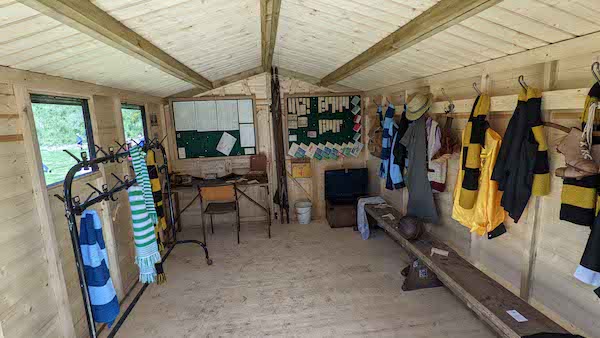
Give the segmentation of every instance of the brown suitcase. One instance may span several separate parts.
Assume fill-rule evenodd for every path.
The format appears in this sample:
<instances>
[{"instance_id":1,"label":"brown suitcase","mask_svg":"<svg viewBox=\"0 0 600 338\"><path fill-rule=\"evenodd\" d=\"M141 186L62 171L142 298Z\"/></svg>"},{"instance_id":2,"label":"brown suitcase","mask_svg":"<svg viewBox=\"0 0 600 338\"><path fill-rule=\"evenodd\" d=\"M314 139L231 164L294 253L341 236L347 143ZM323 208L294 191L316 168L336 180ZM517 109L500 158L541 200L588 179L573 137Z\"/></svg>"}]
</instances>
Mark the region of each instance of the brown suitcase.
<instances>
[{"instance_id":1,"label":"brown suitcase","mask_svg":"<svg viewBox=\"0 0 600 338\"><path fill-rule=\"evenodd\" d=\"M352 202L348 203L335 203L335 204L328 200L326 200L326 217L329 224L331 228L353 227L357 225L356 222L356 203Z\"/></svg>"}]
</instances>

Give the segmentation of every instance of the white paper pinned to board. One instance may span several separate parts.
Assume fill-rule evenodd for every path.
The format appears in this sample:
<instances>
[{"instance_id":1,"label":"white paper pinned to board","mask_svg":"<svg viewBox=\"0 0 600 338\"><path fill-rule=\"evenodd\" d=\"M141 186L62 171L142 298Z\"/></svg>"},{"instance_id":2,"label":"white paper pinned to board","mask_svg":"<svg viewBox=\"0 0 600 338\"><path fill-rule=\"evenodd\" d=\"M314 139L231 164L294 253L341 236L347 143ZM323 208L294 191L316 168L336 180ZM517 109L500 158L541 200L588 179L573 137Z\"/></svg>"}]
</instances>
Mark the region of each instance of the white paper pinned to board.
<instances>
[{"instance_id":1,"label":"white paper pinned to board","mask_svg":"<svg viewBox=\"0 0 600 338\"><path fill-rule=\"evenodd\" d=\"M239 129L239 125L238 104L237 100L220 100L216 102L218 125L218 131L230 131Z\"/></svg>"},{"instance_id":2,"label":"white paper pinned to board","mask_svg":"<svg viewBox=\"0 0 600 338\"><path fill-rule=\"evenodd\" d=\"M244 147L254 147L256 144L255 139L255 135L254 124L241 124L239 125L240 131L240 138L241 146Z\"/></svg>"},{"instance_id":3,"label":"white paper pinned to board","mask_svg":"<svg viewBox=\"0 0 600 338\"><path fill-rule=\"evenodd\" d=\"M217 146L216 150L222 153L228 157L237 141L235 137L230 134L226 132L224 132Z\"/></svg>"},{"instance_id":4,"label":"white paper pinned to board","mask_svg":"<svg viewBox=\"0 0 600 338\"><path fill-rule=\"evenodd\" d=\"M187 158L186 155L186 149L183 147L179 147L178 150L178 154L180 159L184 159Z\"/></svg>"}]
</instances>

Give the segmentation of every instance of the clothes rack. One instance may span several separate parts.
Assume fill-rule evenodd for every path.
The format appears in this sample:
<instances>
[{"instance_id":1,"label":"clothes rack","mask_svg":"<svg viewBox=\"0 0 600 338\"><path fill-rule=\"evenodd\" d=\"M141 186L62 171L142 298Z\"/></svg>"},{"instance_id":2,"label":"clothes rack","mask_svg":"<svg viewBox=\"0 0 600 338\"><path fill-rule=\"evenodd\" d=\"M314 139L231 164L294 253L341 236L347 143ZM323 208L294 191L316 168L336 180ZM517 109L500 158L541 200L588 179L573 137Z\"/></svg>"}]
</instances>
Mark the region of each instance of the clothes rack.
<instances>
[{"instance_id":1,"label":"clothes rack","mask_svg":"<svg viewBox=\"0 0 600 338\"><path fill-rule=\"evenodd\" d=\"M63 184L64 196L54 195L65 204L65 216L68 221L69 230L79 279L90 337L96 338L99 334L96 330L87 283L85 276L79 239L76 216L80 216L84 211L93 205L105 201L118 201L114 194L127 189L136 183L136 178L130 179L127 175L122 179L113 173L110 174L118 181L112 188L105 183L100 190L89 183L85 183L94 191L82 202L79 196L72 196L72 184L76 174L83 169L96 168L99 164L114 163L122 163L130 154L126 144L117 143L120 148L109 147L108 152L95 144L95 148L102 157L88 159L87 153L81 152L81 159L66 150L63 150L78 162L67 173ZM177 244L184 244L188 243L200 245L204 251L207 264L212 266L212 261L209 256L208 250L205 243L198 240L177 240L172 199L170 177L168 170L168 162L166 152L161 142L157 138L140 146L136 141L133 141L145 151L157 149L162 153L164 162L158 169L165 175L165 184L168 198L170 223L172 232L171 242L168 243L169 249L162 259L163 263ZM113 338L148 286L146 283L139 291L111 331L108 336Z\"/></svg>"}]
</instances>

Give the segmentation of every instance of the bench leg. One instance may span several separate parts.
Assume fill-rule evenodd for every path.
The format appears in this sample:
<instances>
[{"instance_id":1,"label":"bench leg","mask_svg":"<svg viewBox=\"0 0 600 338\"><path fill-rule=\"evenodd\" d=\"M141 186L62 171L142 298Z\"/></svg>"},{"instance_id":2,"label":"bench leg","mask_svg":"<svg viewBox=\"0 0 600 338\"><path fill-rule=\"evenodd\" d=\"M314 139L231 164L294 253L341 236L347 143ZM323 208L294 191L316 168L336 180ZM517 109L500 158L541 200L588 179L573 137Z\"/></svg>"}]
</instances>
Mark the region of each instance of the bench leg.
<instances>
[{"instance_id":1,"label":"bench leg","mask_svg":"<svg viewBox=\"0 0 600 338\"><path fill-rule=\"evenodd\" d=\"M214 215L210 214L211 226L211 234L214 234L214 229L213 220L213 216Z\"/></svg>"}]
</instances>

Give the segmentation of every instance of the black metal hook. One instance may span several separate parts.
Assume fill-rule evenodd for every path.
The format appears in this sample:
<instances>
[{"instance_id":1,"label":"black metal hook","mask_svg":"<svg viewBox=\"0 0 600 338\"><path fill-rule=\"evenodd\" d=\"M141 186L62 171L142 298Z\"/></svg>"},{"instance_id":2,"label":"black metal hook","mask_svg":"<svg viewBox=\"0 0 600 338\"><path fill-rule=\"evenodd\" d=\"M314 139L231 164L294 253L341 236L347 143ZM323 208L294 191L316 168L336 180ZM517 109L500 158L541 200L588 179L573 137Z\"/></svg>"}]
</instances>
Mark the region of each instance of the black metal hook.
<instances>
[{"instance_id":1,"label":"black metal hook","mask_svg":"<svg viewBox=\"0 0 600 338\"><path fill-rule=\"evenodd\" d=\"M82 162L81 159L80 159L70 152L68 150L64 149L62 150L65 152L77 161L77 163L81 163Z\"/></svg>"},{"instance_id":2,"label":"black metal hook","mask_svg":"<svg viewBox=\"0 0 600 338\"><path fill-rule=\"evenodd\" d=\"M103 192L98 189L94 186L88 182L87 184L86 182L86 185L93 189L96 192L101 195Z\"/></svg>"},{"instance_id":3,"label":"black metal hook","mask_svg":"<svg viewBox=\"0 0 600 338\"><path fill-rule=\"evenodd\" d=\"M126 183L122 181L118 176L113 173L110 174L117 179L119 183L124 184Z\"/></svg>"},{"instance_id":4,"label":"black metal hook","mask_svg":"<svg viewBox=\"0 0 600 338\"><path fill-rule=\"evenodd\" d=\"M104 151L102 147L99 146L94 144L95 148L105 156L109 156L109 154Z\"/></svg>"},{"instance_id":5,"label":"black metal hook","mask_svg":"<svg viewBox=\"0 0 600 338\"><path fill-rule=\"evenodd\" d=\"M600 73L600 62L594 62L591 67L591 70L593 75L597 82L598 83L600 83L600 76L597 74Z\"/></svg>"},{"instance_id":6,"label":"black metal hook","mask_svg":"<svg viewBox=\"0 0 600 338\"><path fill-rule=\"evenodd\" d=\"M54 197L58 198L58 199L64 203L65 202L65 198L62 196L58 194L54 194Z\"/></svg>"},{"instance_id":7,"label":"black metal hook","mask_svg":"<svg viewBox=\"0 0 600 338\"><path fill-rule=\"evenodd\" d=\"M472 85L475 91L476 91L478 95L481 95L482 93L478 87L477 88L477 83L475 82L474 81Z\"/></svg>"},{"instance_id":8,"label":"black metal hook","mask_svg":"<svg viewBox=\"0 0 600 338\"><path fill-rule=\"evenodd\" d=\"M91 199L94 194L96 194L96 191L92 191L88 197L86 199L84 203L85 204L87 204Z\"/></svg>"},{"instance_id":9,"label":"black metal hook","mask_svg":"<svg viewBox=\"0 0 600 338\"><path fill-rule=\"evenodd\" d=\"M528 90L528 86L524 79L524 77L525 76L521 75L518 77L518 81L520 85L524 90Z\"/></svg>"}]
</instances>

